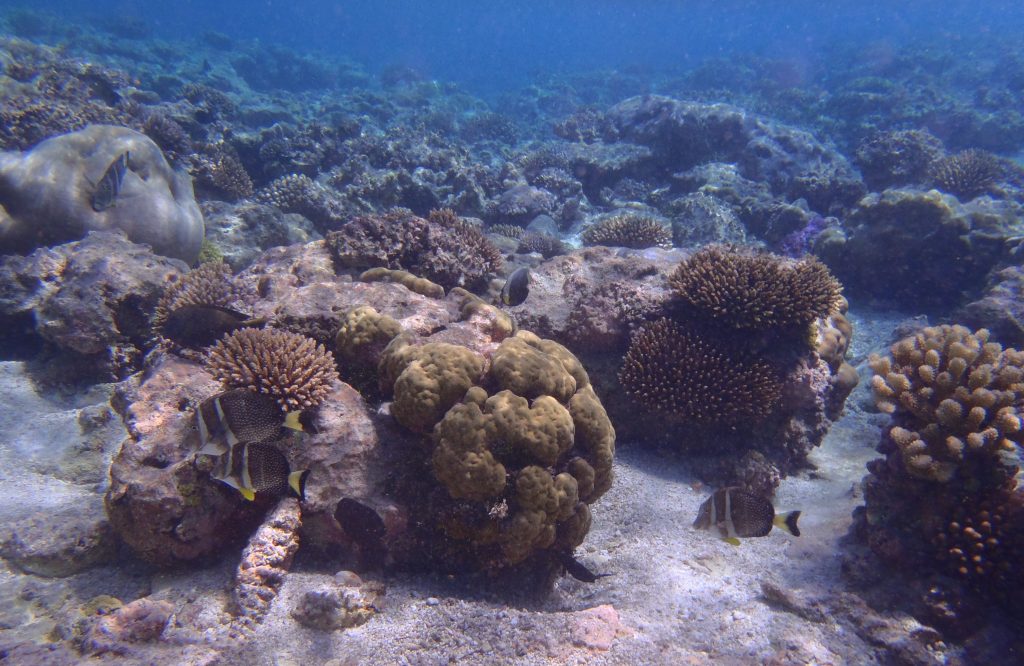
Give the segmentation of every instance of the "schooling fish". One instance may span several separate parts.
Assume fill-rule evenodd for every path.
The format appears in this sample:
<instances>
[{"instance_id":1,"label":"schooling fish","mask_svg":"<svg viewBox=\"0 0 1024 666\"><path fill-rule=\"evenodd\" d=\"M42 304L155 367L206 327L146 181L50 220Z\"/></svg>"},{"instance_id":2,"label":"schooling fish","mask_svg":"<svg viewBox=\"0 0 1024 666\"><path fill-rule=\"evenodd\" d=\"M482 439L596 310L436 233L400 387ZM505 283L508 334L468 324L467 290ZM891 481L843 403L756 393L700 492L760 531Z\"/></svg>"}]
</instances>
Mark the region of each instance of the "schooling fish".
<instances>
[{"instance_id":1,"label":"schooling fish","mask_svg":"<svg viewBox=\"0 0 1024 666\"><path fill-rule=\"evenodd\" d=\"M290 489L299 499L304 500L304 492L309 470L291 471L287 461L283 454L273 446L263 444L244 443L233 445L229 451L218 460L218 465L210 476L238 490L246 500L252 501L257 493L286 494Z\"/></svg>"},{"instance_id":2,"label":"schooling fish","mask_svg":"<svg viewBox=\"0 0 1024 666\"><path fill-rule=\"evenodd\" d=\"M301 432L303 428L299 420L299 412L285 413L271 396L246 389L233 389L205 399L196 410L196 425L199 432L200 444L199 455L223 455L228 453L232 447L239 443L261 443L277 437L284 426Z\"/></svg>"},{"instance_id":3,"label":"schooling fish","mask_svg":"<svg viewBox=\"0 0 1024 666\"><path fill-rule=\"evenodd\" d=\"M501 290L500 299L503 304L510 306L517 306L524 302L528 296L529 292L529 270L525 267L520 267L509 276Z\"/></svg>"},{"instance_id":4,"label":"schooling fish","mask_svg":"<svg viewBox=\"0 0 1024 666\"><path fill-rule=\"evenodd\" d=\"M795 536L801 536L797 521L802 512L796 511L776 515L773 505L768 499L738 487L728 487L716 491L701 505L697 518L693 524L694 528L711 531L732 545L740 545L739 538L768 536L774 526L784 530Z\"/></svg>"},{"instance_id":5,"label":"schooling fish","mask_svg":"<svg viewBox=\"0 0 1024 666\"><path fill-rule=\"evenodd\" d=\"M196 349L212 345L227 333L246 327L259 327L267 323L265 318L253 318L229 308L213 305L191 304L179 307L169 313L161 329L162 335L181 346Z\"/></svg>"},{"instance_id":6,"label":"schooling fish","mask_svg":"<svg viewBox=\"0 0 1024 666\"><path fill-rule=\"evenodd\" d=\"M129 154L127 150L113 160L96 186L91 199L91 204L94 211L101 212L113 206L121 190L124 176L128 168Z\"/></svg>"}]
</instances>

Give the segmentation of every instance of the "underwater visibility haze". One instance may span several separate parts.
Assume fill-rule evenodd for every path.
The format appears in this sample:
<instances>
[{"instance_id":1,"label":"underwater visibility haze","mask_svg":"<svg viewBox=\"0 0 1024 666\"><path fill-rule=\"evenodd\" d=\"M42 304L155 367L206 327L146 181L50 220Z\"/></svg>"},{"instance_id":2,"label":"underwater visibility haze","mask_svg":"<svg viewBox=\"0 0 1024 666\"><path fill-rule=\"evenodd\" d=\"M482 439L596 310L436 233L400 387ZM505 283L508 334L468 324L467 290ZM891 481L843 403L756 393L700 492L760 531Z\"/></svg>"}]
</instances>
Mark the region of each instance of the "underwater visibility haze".
<instances>
[{"instance_id":1,"label":"underwater visibility haze","mask_svg":"<svg viewBox=\"0 0 1024 666\"><path fill-rule=\"evenodd\" d=\"M1012 2L584 1L177 2L0 2L0 662L14 664L539 664L1006 665L1024 663L1024 295L1024 5Z\"/></svg>"}]
</instances>

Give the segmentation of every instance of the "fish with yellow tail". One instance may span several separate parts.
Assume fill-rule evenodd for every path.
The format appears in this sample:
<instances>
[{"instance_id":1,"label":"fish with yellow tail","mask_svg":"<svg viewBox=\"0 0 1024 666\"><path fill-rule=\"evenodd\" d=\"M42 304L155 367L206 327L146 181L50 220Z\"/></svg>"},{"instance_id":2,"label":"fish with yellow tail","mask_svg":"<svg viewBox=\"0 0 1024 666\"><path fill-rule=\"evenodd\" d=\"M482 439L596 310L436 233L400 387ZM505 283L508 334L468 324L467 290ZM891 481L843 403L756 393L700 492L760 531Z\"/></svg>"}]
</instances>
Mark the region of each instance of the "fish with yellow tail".
<instances>
[{"instance_id":1,"label":"fish with yellow tail","mask_svg":"<svg viewBox=\"0 0 1024 666\"><path fill-rule=\"evenodd\" d=\"M795 536L801 536L797 522L801 514L799 510L776 515L772 502L764 497L739 487L727 487L715 491L700 507L697 518L693 524L694 528L710 531L734 546L739 546L741 538L768 536L773 527L777 527Z\"/></svg>"},{"instance_id":2,"label":"fish with yellow tail","mask_svg":"<svg viewBox=\"0 0 1024 666\"><path fill-rule=\"evenodd\" d=\"M218 480L234 488L248 501L253 501L258 493L281 495L291 492L303 502L306 481L309 475L309 470L292 471L284 455L272 445L242 443L234 445L224 456L219 457L211 478Z\"/></svg>"},{"instance_id":3,"label":"fish with yellow tail","mask_svg":"<svg viewBox=\"0 0 1024 666\"><path fill-rule=\"evenodd\" d=\"M303 431L298 412L284 412L273 398L268 395L245 389L232 389L203 400L196 410L196 426L199 437L199 454L218 456L226 454L235 445L241 443L261 443L278 437L282 427Z\"/></svg>"}]
</instances>

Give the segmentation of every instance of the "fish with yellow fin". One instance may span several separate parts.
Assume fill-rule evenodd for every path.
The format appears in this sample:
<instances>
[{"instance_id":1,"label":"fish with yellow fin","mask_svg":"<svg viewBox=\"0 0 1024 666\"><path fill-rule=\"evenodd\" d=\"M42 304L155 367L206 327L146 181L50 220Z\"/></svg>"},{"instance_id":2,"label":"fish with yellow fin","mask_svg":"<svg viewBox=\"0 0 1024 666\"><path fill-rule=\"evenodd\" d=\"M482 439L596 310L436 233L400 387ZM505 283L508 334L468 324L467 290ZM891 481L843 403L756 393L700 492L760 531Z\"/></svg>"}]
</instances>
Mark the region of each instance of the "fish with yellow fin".
<instances>
[{"instance_id":1,"label":"fish with yellow fin","mask_svg":"<svg viewBox=\"0 0 1024 666\"><path fill-rule=\"evenodd\" d=\"M268 395L247 389L233 389L217 394L201 402L196 411L196 426L198 430L200 443L199 454L218 456L226 454L238 443L261 443L278 437L282 427L300 431L304 429L299 419L300 412L284 412L275 399Z\"/></svg>"},{"instance_id":2,"label":"fish with yellow fin","mask_svg":"<svg viewBox=\"0 0 1024 666\"><path fill-rule=\"evenodd\" d=\"M777 527L795 536L801 536L797 522L801 514L799 510L776 515L772 502L764 497L739 487L727 487L715 491L700 507L697 518L693 524L694 528L712 532L727 542L735 546L740 544L740 538L759 537L766 536L772 531L773 527Z\"/></svg>"},{"instance_id":3,"label":"fish with yellow fin","mask_svg":"<svg viewBox=\"0 0 1024 666\"><path fill-rule=\"evenodd\" d=\"M227 453L220 457L211 477L224 483L238 490L246 500L253 501L257 493L284 494L290 490L303 501L305 486L310 470L291 471L286 458L276 447L266 444L242 443L233 445Z\"/></svg>"}]
</instances>

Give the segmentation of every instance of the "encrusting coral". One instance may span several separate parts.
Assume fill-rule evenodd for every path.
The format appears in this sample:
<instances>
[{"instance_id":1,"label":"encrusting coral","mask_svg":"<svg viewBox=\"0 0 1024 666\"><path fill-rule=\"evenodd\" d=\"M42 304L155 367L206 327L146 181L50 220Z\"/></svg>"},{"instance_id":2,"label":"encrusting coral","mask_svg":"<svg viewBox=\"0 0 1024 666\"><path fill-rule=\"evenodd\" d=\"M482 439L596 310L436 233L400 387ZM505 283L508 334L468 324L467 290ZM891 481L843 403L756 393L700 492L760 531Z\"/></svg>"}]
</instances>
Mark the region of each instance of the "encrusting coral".
<instances>
[{"instance_id":1,"label":"encrusting coral","mask_svg":"<svg viewBox=\"0 0 1024 666\"><path fill-rule=\"evenodd\" d=\"M284 411L305 410L316 406L327 396L331 386L338 378L333 356L314 340L298 334L275 329L240 329L226 336L210 349L207 356L207 364L211 374L229 388L247 388L273 396Z\"/></svg>"},{"instance_id":2,"label":"encrusting coral","mask_svg":"<svg viewBox=\"0 0 1024 666\"><path fill-rule=\"evenodd\" d=\"M671 248L673 244L672 229L650 216L627 213L612 216L601 220L584 229L581 235L582 241L588 245L606 245L641 249L651 247Z\"/></svg>"},{"instance_id":3,"label":"encrusting coral","mask_svg":"<svg viewBox=\"0 0 1024 666\"><path fill-rule=\"evenodd\" d=\"M988 341L988 330L973 332L963 326L941 326L929 328L892 346L892 357L873 356L870 361L874 374L872 385L877 405L881 411L894 415L895 424L888 435L898 448L907 471L916 477L948 483L960 469L982 458L996 456L1000 451L1011 452L1024 438L1018 406L1024 394L1024 353Z\"/></svg>"},{"instance_id":4,"label":"encrusting coral","mask_svg":"<svg viewBox=\"0 0 1024 666\"><path fill-rule=\"evenodd\" d=\"M823 264L813 257L790 263L780 256L768 254L751 254L715 245L706 247L681 263L669 279L670 284L685 305L700 318L710 318L718 327L758 331L779 330L783 331L804 330L815 321L836 311L841 299L841 285Z\"/></svg>"},{"instance_id":5,"label":"encrusting coral","mask_svg":"<svg viewBox=\"0 0 1024 666\"><path fill-rule=\"evenodd\" d=\"M723 424L762 419L768 415L778 400L781 390L781 379L770 365L743 351L719 344L680 324L664 318L645 326L634 335L618 378L628 394L645 406L662 414L703 424Z\"/></svg>"}]
</instances>

